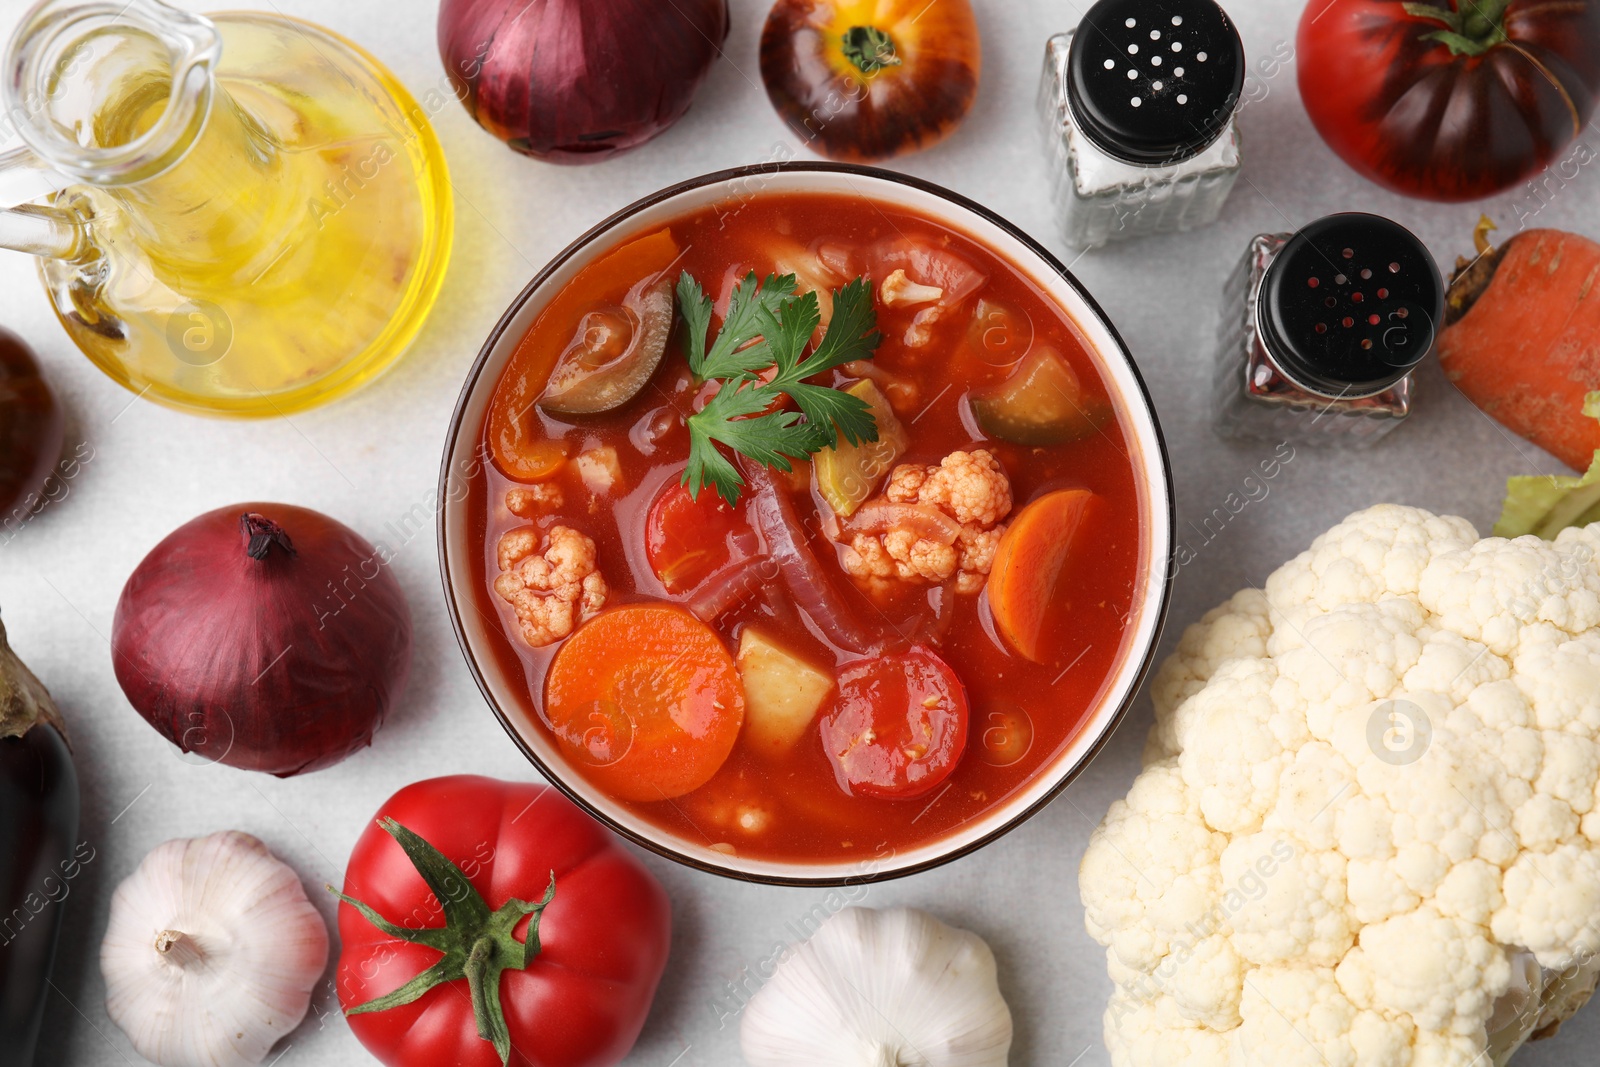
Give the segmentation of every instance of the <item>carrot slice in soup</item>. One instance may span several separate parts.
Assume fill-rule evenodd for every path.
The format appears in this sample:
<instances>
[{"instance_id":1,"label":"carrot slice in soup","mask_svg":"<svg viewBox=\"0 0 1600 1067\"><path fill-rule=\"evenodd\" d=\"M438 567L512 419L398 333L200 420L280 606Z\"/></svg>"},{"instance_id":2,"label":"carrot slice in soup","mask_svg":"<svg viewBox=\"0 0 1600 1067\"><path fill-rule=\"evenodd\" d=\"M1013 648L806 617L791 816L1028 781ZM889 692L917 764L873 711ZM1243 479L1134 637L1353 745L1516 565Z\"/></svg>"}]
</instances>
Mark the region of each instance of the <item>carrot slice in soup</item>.
<instances>
[{"instance_id":1,"label":"carrot slice in soup","mask_svg":"<svg viewBox=\"0 0 1600 1067\"><path fill-rule=\"evenodd\" d=\"M746 710L736 664L718 634L685 610L664 604L636 604L605 611L578 629L558 650L545 681L545 716L567 759L600 788L617 798L640 801L664 800L690 792L706 783L724 763L739 734Z\"/></svg>"},{"instance_id":2,"label":"carrot slice in soup","mask_svg":"<svg viewBox=\"0 0 1600 1067\"><path fill-rule=\"evenodd\" d=\"M1032 661L1040 663L1046 618L1064 564L1072 549L1075 536L1095 498L1092 492L1080 488L1050 492L1025 506L1002 535L985 589L996 630L1018 653Z\"/></svg>"},{"instance_id":3,"label":"carrot slice in soup","mask_svg":"<svg viewBox=\"0 0 1600 1067\"><path fill-rule=\"evenodd\" d=\"M551 300L518 345L498 383L488 411L487 436L496 466L507 476L522 481L540 481L553 475L567 458L561 442L538 440L531 433L535 404L544 389L551 372L584 315L598 305L619 303L636 283L670 268L680 251L669 230L664 229L623 244L579 271Z\"/></svg>"}]
</instances>

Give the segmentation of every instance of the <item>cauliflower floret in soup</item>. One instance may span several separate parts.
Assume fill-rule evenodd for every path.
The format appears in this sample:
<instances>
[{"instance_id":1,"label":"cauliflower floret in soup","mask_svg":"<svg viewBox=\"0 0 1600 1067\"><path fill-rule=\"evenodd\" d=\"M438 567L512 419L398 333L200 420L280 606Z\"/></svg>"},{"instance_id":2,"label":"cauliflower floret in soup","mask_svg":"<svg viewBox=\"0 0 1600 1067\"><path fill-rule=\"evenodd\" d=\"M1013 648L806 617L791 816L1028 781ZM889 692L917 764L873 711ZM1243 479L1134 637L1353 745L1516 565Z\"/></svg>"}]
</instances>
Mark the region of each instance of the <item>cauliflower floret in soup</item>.
<instances>
[{"instance_id":1,"label":"cauliflower floret in soup","mask_svg":"<svg viewBox=\"0 0 1600 1067\"><path fill-rule=\"evenodd\" d=\"M908 512L905 520L891 522L887 530L851 533L841 560L844 571L857 579L941 583L954 579L957 592L975 595L983 586L1005 527L1000 521L1012 510L1011 483L1002 465L990 451L981 449L951 451L938 465L900 464L894 468L879 500L886 504L935 509L955 522L944 526L949 532L949 540L934 535L925 523L912 523L918 516Z\"/></svg>"},{"instance_id":2,"label":"cauliflower floret in soup","mask_svg":"<svg viewBox=\"0 0 1600 1067\"><path fill-rule=\"evenodd\" d=\"M493 583L495 591L515 610L524 639L534 648L554 643L570 634L578 622L597 614L607 601L608 586L598 567L596 545L592 539L569 527L556 524L542 540L538 528L521 526L504 534L497 545L497 560L502 572Z\"/></svg>"}]
</instances>

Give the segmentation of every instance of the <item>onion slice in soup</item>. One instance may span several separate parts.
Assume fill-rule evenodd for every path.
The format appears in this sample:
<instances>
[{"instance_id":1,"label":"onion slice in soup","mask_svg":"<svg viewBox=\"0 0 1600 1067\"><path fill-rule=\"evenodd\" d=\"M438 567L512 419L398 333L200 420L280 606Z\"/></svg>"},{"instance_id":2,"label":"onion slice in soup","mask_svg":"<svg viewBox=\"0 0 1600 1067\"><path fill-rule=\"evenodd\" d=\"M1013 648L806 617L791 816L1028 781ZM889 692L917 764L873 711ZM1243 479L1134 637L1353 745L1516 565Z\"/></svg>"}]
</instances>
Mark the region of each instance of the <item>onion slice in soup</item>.
<instances>
[{"instance_id":1,"label":"onion slice in soup","mask_svg":"<svg viewBox=\"0 0 1600 1067\"><path fill-rule=\"evenodd\" d=\"M877 501L864 506L843 527L850 534L881 534L896 528L908 529L922 539L945 545L952 545L960 538L961 526L955 519L932 505Z\"/></svg>"},{"instance_id":2,"label":"onion slice in soup","mask_svg":"<svg viewBox=\"0 0 1600 1067\"><path fill-rule=\"evenodd\" d=\"M804 534L791 503L774 483L764 466L752 463L743 466L753 491L751 509L757 526L767 543L768 551L791 595L799 607L833 644L848 651L864 654L880 654L892 640L882 632L874 633L864 626L853 609L840 595L837 588L804 541Z\"/></svg>"},{"instance_id":3,"label":"onion slice in soup","mask_svg":"<svg viewBox=\"0 0 1600 1067\"><path fill-rule=\"evenodd\" d=\"M740 559L715 572L700 583L686 607L703 622L712 623L741 602L762 594L763 588L775 565L771 557L764 554L757 554Z\"/></svg>"}]
</instances>

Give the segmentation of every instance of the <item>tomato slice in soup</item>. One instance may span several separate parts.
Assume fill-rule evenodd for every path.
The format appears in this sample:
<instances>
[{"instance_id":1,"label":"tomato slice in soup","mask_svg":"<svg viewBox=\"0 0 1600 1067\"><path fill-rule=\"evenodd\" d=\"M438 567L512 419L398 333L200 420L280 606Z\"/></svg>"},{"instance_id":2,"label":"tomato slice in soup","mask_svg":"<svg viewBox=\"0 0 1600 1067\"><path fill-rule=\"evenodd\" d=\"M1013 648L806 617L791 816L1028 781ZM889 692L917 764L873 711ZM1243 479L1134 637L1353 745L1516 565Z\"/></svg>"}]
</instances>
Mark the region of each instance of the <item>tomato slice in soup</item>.
<instances>
[{"instance_id":1,"label":"tomato slice in soup","mask_svg":"<svg viewBox=\"0 0 1600 1067\"><path fill-rule=\"evenodd\" d=\"M651 506L646 525L646 553L652 569L668 591L675 594L689 591L732 560L731 535L752 532L740 512L730 507L715 490L703 489L695 498L684 484L672 482Z\"/></svg>"},{"instance_id":2,"label":"tomato slice in soup","mask_svg":"<svg viewBox=\"0 0 1600 1067\"><path fill-rule=\"evenodd\" d=\"M859 661L847 666L839 675L837 700L821 722L822 741L841 787L852 795L892 799L912 798L928 792L944 781L954 769L966 748L969 713L965 687L949 665L927 648L914 648L908 652Z\"/></svg>"}]
</instances>

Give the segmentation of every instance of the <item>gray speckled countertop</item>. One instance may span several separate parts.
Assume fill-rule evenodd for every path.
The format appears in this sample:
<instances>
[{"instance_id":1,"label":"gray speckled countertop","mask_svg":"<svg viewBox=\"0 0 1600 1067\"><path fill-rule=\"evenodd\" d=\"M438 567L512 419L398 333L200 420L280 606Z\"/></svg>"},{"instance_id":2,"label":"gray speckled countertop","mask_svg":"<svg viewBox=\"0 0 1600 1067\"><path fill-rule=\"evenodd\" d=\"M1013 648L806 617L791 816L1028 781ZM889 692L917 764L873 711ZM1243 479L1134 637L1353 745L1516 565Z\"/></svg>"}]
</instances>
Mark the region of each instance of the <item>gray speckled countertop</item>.
<instances>
[{"instance_id":1,"label":"gray speckled countertop","mask_svg":"<svg viewBox=\"0 0 1600 1067\"><path fill-rule=\"evenodd\" d=\"M120 587L141 556L174 526L205 510L244 499L279 499L325 510L371 536L433 495L443 437L463 374L508 301L552 254L612 210L669 183L706 171L801 152L765 100L754 57L766 0L736 0L728 47L686 118L659 140L628 156L587 168L546 167L504 150L447 97L434 42L434 0L269 0L363 42L431 108L451 162L459 226L454 260L440 304L412 353L390 374L352 399L284 421L245 424L200 420L134 400L77 354L49 312L31 261L0 252L0 319L37 347L69 412L69 441L93 448L70 493L0 549L0 600L15 648L50 686L71 722L84 791L83 834L96 851L73 890L40 1064L99 1066L142 1062L105 1014L97 954L112 889L157 842L233 827L259 835L313 886L340 880L349 850L370 813L401 784L442 773L533 774L480 699L446 620L432 536L410 539L392 563L415 612L417 644L410 690L371 748L330 770L288 781L185 762L128 707L114 679L106 641ZM1270 447L1222 443L1210 433L1205 403L1221 283L1253 233L1288 229L1332 210L1363 209L1395 216L1421 234L1444 265L1467 250L1480 207L1406 202L1356 178L1318 140L1298 102L1291 51L1300 6L1287 0L1231 0L1254 66L1242 126L1246 171L1217 226L1078 255L1055 238L1033 105L1046 37L1077 22L1078 10L1069 0L976 0L984 36L984 79L975 112L947 143L896 166L981 201L1063 254L1127 339L1151 389L1172 452L1181 525L1221 504ZM1105 1064L1100 1017L1109 988L1102 951L1085 934L1075 872L1091 829L1133 777L1151 712L1142 698L1109 749L1041 815L987 849L931 873L851 891L856 903L920 905L981 934L994 948L1017 1027L1012 1063L1023 1067ZM1268 572L1349 511L1387 500L1465 515L1485 531L1497 515L1505 476L1557 469L1553 461L1486 420L1430 367L1423 373L1416 416L1375 451L1354 455L1300 449L1262 498L1237 515L1179 574L1165 646L1206 609ZM645 861L669 889L676 909L673 959L641 1041L628 1062L643 1067L728 1067L739 1062L727 986L792 939L805 918L843 905L836 891L766 888L708 877L652 856ZM368 1063L324 987L278 1062L286 1067ZM1586 167L1538 213L1537 224L1595 231L1600 214L1600 169ZM1553 1040L1523 1054L1526 1067L1573 1067L1594 1062L1600 1010L1591 1008ZM1508 229L1531 203L1523 192L1486 205ZM0 0L0 33L9 34L26 5ZM332 899L312 896L331 919Z\"/></svg>"}]
</instances>

